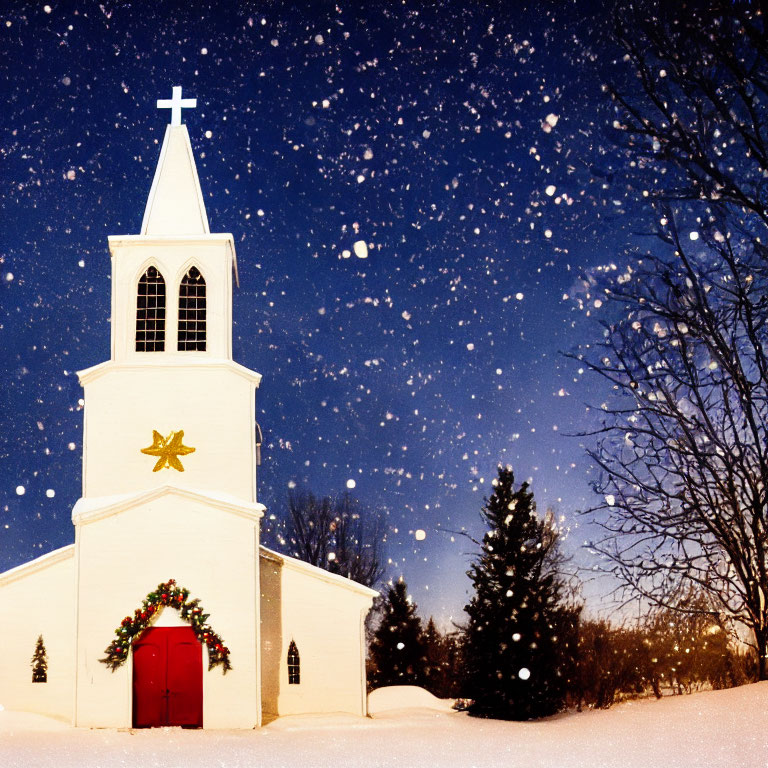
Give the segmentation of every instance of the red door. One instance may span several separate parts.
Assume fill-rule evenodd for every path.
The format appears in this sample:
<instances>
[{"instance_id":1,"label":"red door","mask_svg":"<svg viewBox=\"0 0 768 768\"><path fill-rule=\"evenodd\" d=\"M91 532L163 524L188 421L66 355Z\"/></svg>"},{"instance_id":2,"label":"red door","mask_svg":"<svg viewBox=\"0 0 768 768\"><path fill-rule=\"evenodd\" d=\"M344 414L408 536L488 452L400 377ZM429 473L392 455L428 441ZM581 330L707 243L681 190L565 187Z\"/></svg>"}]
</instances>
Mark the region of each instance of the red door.
<instances>
[{"instance_id":1,"label":"red door","mask_svg":"<svg viewBox=\"0 0 768 768\"><path fill-rule=\"evenodd\" d=\"M191 627L160 627L147 630L133 646L133 726L137 728L165 726L202 727L202 648Z\"/></svg>"}]
</instances>

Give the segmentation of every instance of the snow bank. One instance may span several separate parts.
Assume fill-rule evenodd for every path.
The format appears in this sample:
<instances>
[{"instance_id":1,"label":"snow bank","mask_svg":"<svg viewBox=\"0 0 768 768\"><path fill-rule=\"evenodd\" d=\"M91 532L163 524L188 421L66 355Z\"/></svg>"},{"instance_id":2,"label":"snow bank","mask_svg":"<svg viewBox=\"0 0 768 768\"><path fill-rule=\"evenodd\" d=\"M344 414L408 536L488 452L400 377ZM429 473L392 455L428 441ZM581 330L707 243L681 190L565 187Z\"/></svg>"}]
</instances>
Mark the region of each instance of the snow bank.
<instances>
[{"instance_id":1,"label":"snow bank","mask_svg":"<svg viewBox=\"0 0 768 768\"><path fill-rule=\"evenodd\" d=\"M736 689L624 703L609 710L566 714L540 721L522 723L470 718L467 714L423 708L390 709L382 719L352 718L348 715L298 716L280 719L261 729L245 731L189 731L171 728L138 731L75 729L39 716L0 711L0 767L5 768L82 768L122 766L151 766L155 768L269 768L275 766L305 768L381 768L427 766L438 768L637 768L766 768L768 763L768 681Z\"/></svg>"},{"instance_id":2,"label":"snow bank","mask_svg":"<svg viewBox=\"0 0 768 768\"><path fill-rule=\"evenodd\" d=\"M452 711L453 700L440 700L420 686L387 686L372 691L368 697L368 712L373 717L394 710L400 710L416 708L424 708L447 712Z\"/></svg>"}]
</instances>

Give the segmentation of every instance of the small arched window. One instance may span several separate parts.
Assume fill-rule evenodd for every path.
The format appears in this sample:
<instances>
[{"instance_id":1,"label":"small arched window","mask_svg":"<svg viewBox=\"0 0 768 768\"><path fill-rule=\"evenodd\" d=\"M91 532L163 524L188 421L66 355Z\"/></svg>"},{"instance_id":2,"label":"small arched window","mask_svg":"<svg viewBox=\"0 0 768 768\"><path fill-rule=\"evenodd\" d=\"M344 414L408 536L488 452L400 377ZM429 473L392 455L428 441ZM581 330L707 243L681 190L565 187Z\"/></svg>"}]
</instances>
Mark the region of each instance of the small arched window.
<instances>
[{"instance_id":1,"label":"small arched window","mask_svg":"<svg viewBox=\"0 0 768 768\"><path fill-rule=\"evenodd\" d=\"M150 266L139 280L137 291L136 330L136 351L143 352L164 351L165 343L166 289L164 278L154 266Z\"/></svg>"},{"instance_id":2,"label":"small arched window","mask_svg":"<svg viewBox=\"0 0 768 768\"><path fill-rule=\"evenodd\" d=\"M257 466L261 466L261 448L263 441L262 432L258 422L255 422L255 438L256 458L256 462Z\"/></svg>"},{"instance_id":3,"label":"small arched window","mask_svg":"<svg viewBox=\"0 0 768 768\"><path fill-rule=\"evenodd\" d=\"M295 643L292 639L289 645L287 658L288 672L288 680L289 684L300 684L300 659L298 650Z\"/></svg>"},{"instance_id":4,"label":"small arched window","mask_svg":"<svg viewBox=\"0 0 768 768\"><path fill-rule=\"evenodd\" d=\"M192 266L182 279L179 290L178 343L177 347L179 351L206 351L206 284L202 275L196 267Z\"/></svg>"}]
</instances>

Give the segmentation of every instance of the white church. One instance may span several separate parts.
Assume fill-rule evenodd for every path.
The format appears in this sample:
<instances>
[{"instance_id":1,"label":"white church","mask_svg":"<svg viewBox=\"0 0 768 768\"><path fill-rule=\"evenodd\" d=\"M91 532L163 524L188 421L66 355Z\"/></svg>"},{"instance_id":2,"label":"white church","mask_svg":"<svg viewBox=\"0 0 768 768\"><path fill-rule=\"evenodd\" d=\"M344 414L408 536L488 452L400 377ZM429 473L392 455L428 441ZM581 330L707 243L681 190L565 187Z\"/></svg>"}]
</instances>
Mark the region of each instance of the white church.
<instances>
[{"instance_id":1,"label":"white church","mask_svg":"<svg viewBox=\"0 0 768 768\"><path fill-rule=\"evenodd\" d=\"M139 235L109 236L112 274L110 359L78 373L85 395L81 497L73 508L74 543L0 574L0 705L6 709L42 713L82 727L153 727L254 728L279 715L330 712L366 714L364 621L376 591L260 546L260 522L265 507L257 502L256 476L260 445L254 397L262 376L232 360L232 288L238 274L233 235L211 233L187 129L181 120L181 108L196 105L175 87L172 98L157 104L172 109ZM32 666L41 637L47 663Z\"/></svg>"}]
</instances>

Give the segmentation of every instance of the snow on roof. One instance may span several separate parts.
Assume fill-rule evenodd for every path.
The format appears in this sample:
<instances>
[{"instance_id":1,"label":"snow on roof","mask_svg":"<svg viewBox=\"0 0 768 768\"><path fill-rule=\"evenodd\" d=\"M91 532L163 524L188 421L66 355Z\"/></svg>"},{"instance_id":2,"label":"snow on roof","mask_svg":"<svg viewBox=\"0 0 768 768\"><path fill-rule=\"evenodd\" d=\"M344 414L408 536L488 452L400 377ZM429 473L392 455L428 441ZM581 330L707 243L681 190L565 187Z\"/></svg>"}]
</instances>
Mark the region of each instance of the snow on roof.
<instances>
[{"instance_id":1,"label":"snow on roof","mask_svg":"<svg viewBox=\"0 0 768 768\"><path fill-rule=\"evenodd\" d=\"M330 572L260 545L260 557L274 561L312 577L340 586L367 597L376 597L379 593L352 580ZM73 511L73 519L78 509L78 514L87 516L91 515L106 516L124 508L133 501L141 501L141 497L149 497L163 495L157 491L176 490L186 490L168 486L163 487L139 494L128 494L90 499L81 499L77 502ZM74 556L75 544L70 544L10 569L0 574L0 586L30 575ZM212 494L204 494L206 500L210 500ZM201 496L190 491L190 495ZM263 505L256 505L263 509Z\"/></svg>"},{"instance_id":2,"label":"snow on roof","mask_svg":"<svg viewBox=\"0 0 768 768\"><path fill-rule=\"evenodd\" d=\"M224 358L205 358L201 357L196 359L188 357L175 358L171 356L166 356L161 363L154 360L148 361L137 361L130 363L124 363L116 364L114 360L108 360L77 372L81 385L88 383L111 370L119 367L120 370L143 370L150 367L154 369L162 368L187 367L192 364L199 368L225 368L231 370L252 382L258 387L262 378L261 374L257 373L234 361Z\"/></svg>"},{"instance_id":3,"label":"snow on roof","mask_svg":"<svg viewBox=\"0 0 768 768\"><path fill-rule=\"evenodd\" d=\"M266 507L259 503L252 503L231 495L219 492L186 488L170 485L163 485L136 493L84 498L79 499L73 508L72 515L73 524L86 524L119 513L125 509L161 496L172 493L196 501L203 501L231 513L256 520L263 516Z\"/></svg>"},{"instance_id":4,"label":"snow on roof","mask_svg":"<svg viewBox=\"0 0 768 768\"><path fill-rule=\"evenodd\" d=\"M266 559L279 562L286 567L302 572L309 576L340 586L364 596L372 598L378 596L379 592L338 574L334 574L323 569L300 560L275 551L260 545L260 556Z\"/></svg>"},{"instance_id":5,"label":"snow on roof","mask_svg":"<svg viewBox=\"0 0 768 768\"><path fill-rule=\"evenodd\" d=\"M8 584L16 580L27 576L74 556L74 544L69 544L32 560L10 569L0 574L0 585Z\"/></svg>"}]
</instances>

